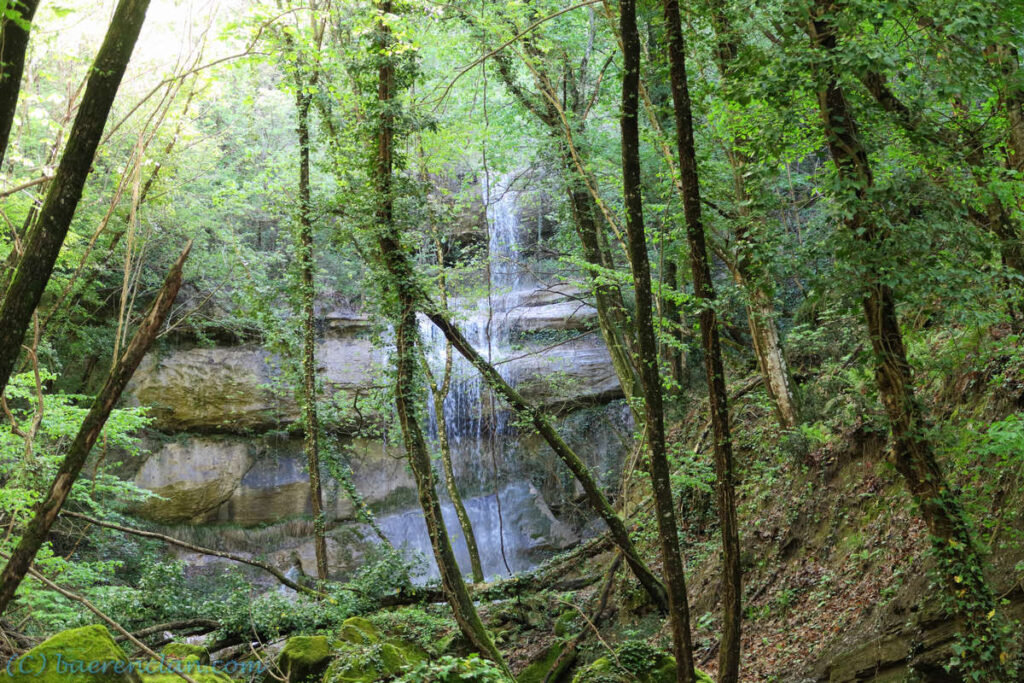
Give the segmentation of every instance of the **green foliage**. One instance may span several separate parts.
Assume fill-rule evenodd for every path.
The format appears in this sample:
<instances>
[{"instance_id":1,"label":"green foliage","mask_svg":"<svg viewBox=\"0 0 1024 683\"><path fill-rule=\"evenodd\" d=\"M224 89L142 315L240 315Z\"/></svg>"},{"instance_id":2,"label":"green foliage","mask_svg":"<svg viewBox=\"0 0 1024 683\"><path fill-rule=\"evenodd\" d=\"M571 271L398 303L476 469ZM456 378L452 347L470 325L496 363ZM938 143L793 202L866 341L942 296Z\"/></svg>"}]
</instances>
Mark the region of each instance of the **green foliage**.
<instances>
[{"instance_id":1,"label":"green foliage","mask_svg":"<svg viewBox=\"0 0 1024 683\"><path fill-rule=\"evenodd\" d=\"M474 654L464 658L445 656L426 662L422 662L394 681L398 683L508 683L508 678L494 664Z\"/></svg>"}]
</instances>

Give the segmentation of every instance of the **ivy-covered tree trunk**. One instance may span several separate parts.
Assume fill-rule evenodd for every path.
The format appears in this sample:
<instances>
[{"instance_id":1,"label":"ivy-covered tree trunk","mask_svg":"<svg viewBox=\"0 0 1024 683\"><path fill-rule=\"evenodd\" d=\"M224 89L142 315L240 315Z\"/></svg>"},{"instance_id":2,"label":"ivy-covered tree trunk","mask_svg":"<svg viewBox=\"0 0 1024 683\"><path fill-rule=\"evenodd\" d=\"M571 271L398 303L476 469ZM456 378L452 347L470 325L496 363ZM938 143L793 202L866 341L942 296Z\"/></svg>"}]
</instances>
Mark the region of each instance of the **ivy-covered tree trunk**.
<instances>
[{"instance_id":1,"label":"ivy-covered tree trunk","mask_svg":"<svg viewBox=\"0 0 1024 683\"><path fill-rule=\"evenodd\" d=\"M123 354L114 364L103 387L93 402L57 471L47 494L36 506L18 544L0 575L0 616L6 610L55 522L110 414L139 364L157 336L174 302L182 282L182 270L191 248L190 241L169 272L155 300Z\"/></svg>"},{"instance_id":2,"label":"ivy-covered tree trunk","mask_svg":"<svg viewBox=\"0 0 1024 683\"><path fill-rule=\"evenodd\" d=\"M628 252L633 276L636 307L634 316L637 341L636 363L640 370L644 399L644 429L649 450L648 464L668 597L677 679L688 683L695 679L688 599L673 502L671 475L667 454L659 357L653 318L653 297L643 213L639 126L638 121L641 51L634 0L620 0L620 24L624 58L621 123L622 164Z\"/></svg>"},{"instance_id":3,"label":"ivy-covered tree trunk","mask_svg":"<svg viewBox=\"0 0 1024 683\"><path fill-rule=\"evenodd\" d=\"M959 498L948 486L928 435L926 415L914 392L912 370L907 357L896 307L896 298L878 260L869 256L861 270L863 308L874 355L876 381L892 432L894 460L931 533L950 610L962 622L966 633L964 657L986 672L987 680L1007 680L998 650L1001 641L991 615L996 603L984 575L981 559ZM819 74L822 83L817 98L828 149L844 189L842 199L849 203L843 227L864 244L865 253L879 253L887 248L887 229L872 218L868 204L873 183L873 175L867 152L858 134L854 114L850 108L833 61L837 52L837 34L831 18L837 7L820 1L815 5L805 27L813 47L820 51Z\"/></svg>"},{"instance_id":4,"label":"ivy-covered tree trunk","mask_svg":"<svg viewBox=\"0 0 1024 683\"><path fill-rule=\"evenodd\" d=\"M18 14L21 21L11 18L4 18L0 36L0 165L4 159L16 111L29 37L29 27L22 24L30 24L39 5L39 0L14 0L8 10Z\"/></svg>"},{"instance_id":5,"label":"ivy-covered tree trunk","mask_svg":"<svg viewBox=\"0 0 1024 683\"><path fill-rule=\"evenodd\" d=\"M36 225L24 239L23 252L0 306L0 393L5 388L20 352L22 341L32 315L46 287L78 204L113 102L143 23L149 0L119 0L105 38L91 69L86 89L73 124L63 156L43 202Z\"/></svg>"},{"instance_id":6,"label":"ivy-covered tree trunk","mask_svg":"<svg viewBox=\"0 0 1024 683\"><path fill-rule=\"evenodd\" d=\"M716 479L715 485L723 550L723 562L721 588L723 626L719 651L718 680L724 683L734 683L739 678L742 582L739 539L735 499L735 478L726 388L717 317L713 306L715 295L713 287L701 214L701 205L692 122L692 111L687 79L684 42L678 0L663 0L667 38L667 51L670 69L670 82L673 98L680 172L687 237L689 245L694 293L704 302L699 318L705 361L714 444Z\"/></svg>"},{"instance_id":7,"label":"ivy-covered tree trunk","mask_svg":"<svg viewBox=\"0 0 1024 683\"><path fill-rule=\"evenodd\" d=\"M394 328L395 403L407 457L416 482L419 500L440 574L442 589L463 635L485 657L495 662L511 677L504 661L479 617L462 576L449 539L435 485L434 470L417 414L421 404L422 388L417 371L419 336L416 308L420 294L413 265L405 250L394 214L394 192L393 175L397 101L394 39L389 22L395 9L391 0L375 0L373 7L376 12L374 50L377 63L379 120L376 124L376 151L373 173L376 206L375 229L380 262L387 276L384 293Z\"/></svg>"},{"instance_id":8,"label":"ivy-covered tree trunk","mask_svg":"<svg viewBox=\"0 0 1024 683\"><path fill-rule=\"evenodd\" d=\"M316 359L316 325L314 305L315 293L314 273L315 269L310 180L310 151L309 118L311 95L304 89L301 79L296 91L297 125L300 158L299 171L299 210L297 256L299 262L303 328L302 374L303 396L302 401L304 444L309 480L311 509L314 525L314 545L318 579L327 580L328 564L326 541L326 523L323 508L319 461L319 435L320 429L317 402Z\"/></svg>"},{"instance_id":9,"label":"ivy-covered tree trunk","mask_svg":"<svg viewBox=\"0 0 1024 683\"><path fill-rule=\"evenodd\" d=\"M753 262L754 238L750 233L749 224L753 219L747 187L746 173L754 160L741 147L747 140L740 140L740 145L730 145L725 153L732 172L736 214L733 226L736 253L727 264L736 284L746 295L745 308L754 351L767 393L773 404L780 426L785 429L791 429L799 423L799 410L776 321L775 303L764 279L767 275ZM721 0L714 0L711 10L716 42L716 60L723 82L735 82L739 77L734 73L738 50L737 39L727 10Z\"/></svg>"}]
</instances>

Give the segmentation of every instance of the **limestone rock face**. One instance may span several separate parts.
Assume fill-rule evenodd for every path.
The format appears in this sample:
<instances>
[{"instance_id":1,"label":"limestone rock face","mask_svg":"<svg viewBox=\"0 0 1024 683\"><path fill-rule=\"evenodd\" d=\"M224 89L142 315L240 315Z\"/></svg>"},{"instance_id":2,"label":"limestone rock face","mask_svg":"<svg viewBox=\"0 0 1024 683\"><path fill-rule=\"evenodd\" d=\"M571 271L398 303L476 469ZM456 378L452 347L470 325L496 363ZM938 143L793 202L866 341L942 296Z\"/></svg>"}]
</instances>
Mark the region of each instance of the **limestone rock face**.
<instances>
[{"instance_id":1,"label":"limestone rock face","mask_svg":"<svg viewBox=\"0 0 1024 683\"><path fill-rule=\"evenodd\" d=\"M299 410L293 392L276 387L275 380L279 374L279 360L267 351L258 347L228 347L179 349L158 357L151 353L143 360L126 392L130 404L150 406L157 428L168 432L189 431L232 433L259 432L288 426L299 419ZM318 345L317 358L328 395L369 390L375 383L375 354L371 341L355 337L336 337L332 335Z\"/></svg>"},{"instance_id":2,"label":"limestone rock face","mask_svg":"<svg viewBox=\"0 0 1024 683\"><path fill-rule=\"evenodd\" d=\"M526 352L517 359L510 362L509 376L513 379L519 391L531 402L558 411L564 411L584 405L607 402L622 397L622 391L609 354L599 335L594 333L577 340L559 345L532 356Z\"/></svg>"},{"instance_id":3,"label":"limestone rock face","mask_svg":"<svg viewBox=\"0 0 1024 683\"><path fill-rule=\"evenodd\" d=\"M274 372L269 353L255 347L219 347L175 350L160 357L150 354L145 357L126 392L131 403L149 406L158 428L169 432L196 430L210 432L219 431L234 432L265 429L296 420L297 408L293 398L268 388Z\"/></svg>"},{"instance_id":4,"label":"limestone rock face","mask_svg":"<svg viewBox=\"0 0 1024 683\"><path fill-rule=\"evenodd\" d=\"M199 437L194 437L179 443L168 443L148 458L134 477L135 484L154 492L163 498L152 498L143 503L139 512L147 518L163 523L200 522L209 520L214 517L219 506L230 498L252 464L248 447L243 443Z\"/></svg>"},{"instance_id":5,"label":"limestone rock face","mask_svg":"<svg viewBox=\"0 0 1024 683\"><path fill-rule=\"evenodd\" d=\"M254 439L235 436L191 436L179 442L172 442L154 450L144 461L134 476L134 483L163 497L148 500L136 511L143 517L165 524L211 522L229 523L243 527L274 524L311 514L308 477L301 438L276 438ZM344 444L356 488L370 508L380 509L416 503L415 483L400 452L387 449L381 443L363 439L353 439ZM354 507L347 491L333 478L324 476L323 481L324 503L329 522L354 519Z\"/></svg>"}]
</instances>

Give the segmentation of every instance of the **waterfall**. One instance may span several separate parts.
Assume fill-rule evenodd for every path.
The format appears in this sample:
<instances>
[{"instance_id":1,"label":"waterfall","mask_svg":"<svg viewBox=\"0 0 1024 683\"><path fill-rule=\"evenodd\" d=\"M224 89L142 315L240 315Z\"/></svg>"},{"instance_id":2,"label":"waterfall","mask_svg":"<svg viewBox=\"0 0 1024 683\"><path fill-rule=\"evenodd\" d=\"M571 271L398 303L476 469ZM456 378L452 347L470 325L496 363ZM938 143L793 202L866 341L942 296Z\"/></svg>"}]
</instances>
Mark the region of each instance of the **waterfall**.
<instances>
[{"instance_id":1,"label":"waterfall","mask_svg":"<svg viewBox=\"0 0 1024 683\"><path fill-rule=\"evenodd\" d=\"M570 533L552 515L537 491L506 453L517 436L506 412L493 405L494 399L474 368L455 352L451 388L444 402L444 415L456 477L476 538L486 578L529 569L539 561L545 550L545 535ZM539 286L521 257L521 226L517 213L519 193L511 186L511 176L483 189L489 229L487 291L480 297L452 297L449 302L453 316L476 350L495 364L505 379L514 385L516 378L501 361L512 356L510 314ZM418 581L438 576L421 510L410 509L379 517L381 528L392 543L409 554L422 553L429 565ZM438 484L446 525L462 571L468 575L470 565L465 540L439 471ZM428 351L428 363L439 382L444 370L445 339L425 317L421 317L421 332ZM430 435L436 446L437 425L432 410L428 410Z\"/></svg>"}]
</instances>

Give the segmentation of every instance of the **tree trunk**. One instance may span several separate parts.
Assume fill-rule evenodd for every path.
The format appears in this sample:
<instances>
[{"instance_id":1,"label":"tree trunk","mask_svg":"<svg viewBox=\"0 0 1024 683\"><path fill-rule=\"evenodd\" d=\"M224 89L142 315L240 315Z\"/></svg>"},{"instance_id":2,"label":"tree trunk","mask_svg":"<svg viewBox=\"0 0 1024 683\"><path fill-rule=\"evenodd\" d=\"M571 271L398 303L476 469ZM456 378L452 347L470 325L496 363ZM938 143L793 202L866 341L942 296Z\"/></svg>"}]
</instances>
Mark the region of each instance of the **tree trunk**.
<instances>
[{"instance_id":1,"label":"tree trunk","mask_svg":"<svg viewBox=\"0 0 1024 683\"><path fill-rule=\"evenodd\" d=\"M478 548L472 524L457 487L452 461L449 437L444 412L444 402L450 391L453 368L453 356L451 343L446 341L445 350L445 362L442 380L440 386L433 377L424 352L423 363L430 388L438 434L438 443L441 456L446 487L456 513L467 547L474 583L480 583L485 581ZM438 282L442 306L445 311L448 307L448 299L441 240L435 230L435 246L439 271Z\"/></svg>"},{"instance_id":2,"label":"tree trunk","mask_svg":"<svg viewBox=\"0 0 1024 683\"><path fill-rule=\"evenodd\" d=\"M124 353L111 368L106 383L94 400L56 474L46 497L36 506L32 518L24 530L20 541L0 575L0 615L5 611L48 534L83 467L111 412L138 365L156 337L176 297L182 281L182 269L191 247L191 240L170 270L154 302Z\"/></svg>"},{"instance_id":3,"label":"tree trunk","mask_svg":"<svg viewBox=\"0 0 1024 683\"><path fill-rule=\"evenodd\" d=\"M29 38L29 30L10 18L5 18L0 33L0 165L3 162L15 116ZM22 19L30 24L39 5L39 0L14 0L8 10L19 13Z\"/></svg>"},{"instance_id":4,"label":"tree trunk","mask_svg":"<svg viewBox=\"0 0 1024 683\"><path fill-rule=\"evenodd\" d=\"M640 557L621 518L617 515L584 462L568 445L553 427L543 411L530 405L522 396L501 377L500 373L481 356L446 316L432 308L427 311L428 318L439 328L455 349L479 371L488 385L492 388L509 404L520 419L530 423L569 469L583 488L589 504L608 525L613 542L618 546L629 566L656 606L663 612L669 611L668 596L660 581L656 578Z\"/></svg>"},{"instance_id":5,"label":"tree trunk","mask_svg":"<svg viewBox=\"0 0 1024 683\"><path fill-rule=\"evenodd\" d=\"M485 581L478 548L472 524L458 489L453 468L450 445L444 411L444 401L450 385L452 352L450 343L446 343L446 366L441 388L431 379L431 389L434 412L437 425L439 446L442 462L446 488L456 513L466 543L469 556L473 581L479 583Z\"/></svg>"},{"instance_id":6,"label":"tree trunk","mask_svg":"<svg viewBox=\"0 0 1024 683\"><path fill-rule=\"evenodd\" d=\"M627 243L634 283L636 306L634 317L637 340L637 356L644 396L644 426L650 453L649 466L662 559L668 592L669 607L677 680L688 683L695 680L688 600L672 494L671 473L667 456L659 357L653 317L653 294L643 215L638 114L641 52L634 0L620 0L620 21L624 59L622 93L621 140Z\"/></svg>"},{"instance_id":7,"label":"tree trunk","mask_svg":"<svg viewBox=\"0 0 1024 683\"><path fill-rule=\"evenodd\" d=\"M699 318L709 393L709 403L714 439L716 490L723 547L722 596L723 624L719 656L718 678L722 683L734 683L739 678L742 582L735 500L735 480L726 388L717 319L713 306L714 294L701 215L700 193L692 125L692 112L686 72L685 49L678 0L663 0L666 28L671 90L673 96L679 163L687 237L690 249L692 275L695 293L704 303Z\"/></svg>"},{"instance_id":8,"label":"tree trunk","mask_svg":"<svg viewBox=\"0 0 1024 683\"><path fill-rule=\"evenodd\" d=\"M905 481L932 535L943 583L950 596L951 610L963 621L971 640L983 638L992 645L1001 642L989 615L996 603L984 576L981 560L959 499L946 483L927 433L927 420L914 392L911 366L907 358L896 309L895 295L877 264L868 262L863 269L863 305L876 365L876 381L892 430L895 466ZM867 204L873 176L866 151L857 133L855 120L838 77L831 65L831 54L837 50L837 36L829 14L835 8L819 3L805 29L813 45L823 53L823 86L817 97L827 144L841 182L849 189L850 211L845 214L844 227L864 243L866 249L878 250L887 240L887 229L871 219L871 210ZM997 655L975 665L987 667L992 680L1004 680L1002 666Z\"/></svg>"},{"instance_id":9,"label":"tree trunk","mask_svg":"<svg viewBox=\"0 0 1024 683\"><path fill-rule=\"evenodd\" d=\"M326 525L323 507L319 462L319 423L317 403L316 362L316 338L314 301L315 295L314 271L315 267L311 204L309 118L311 96L305 92L301 80L297 88L297 128L300 158L299 171L299 216L297 254L300 267L303 332L302 374L303 378L303 416L304 448L309 476L311 509L314 522L314 544L318 579L327 580L328 562L325 536Z\"/></svg>"},{"instance_id":10,"label":"tree trunk","mask_svg":"<svg viewBox=\"0 0 1024 683\"><path fill-rule=\"evenodd\" d=\"M483 656L494 661L511 678L508 668L481 621L464 582L449 540L436 490L432 465L424 436L416 414L420 387L416 379L418 328L415 308L419 294L414 269L404 250L394 216L393 159L395 131L395 68L391 57L394 41L387 18L394 10L391 0L375 0L374 9L378 12L374 50L379 55L377 100L380 108L380 120L377 126L377 150L373 172L377 202L376 219L377 241L381 263L391 280L386 283L395 327L395 402L408 460L417 484L418 495L441 578L442 588L462 633Z\"/></svg>"},{"instance_id":11,"label":"tree trunk","mask_svg":"<svg viewBox=\"0 0 1024 683\"><path fill-rule=\"evenodd\" d=\"M42 205L37 223L25 238L24 251L0 307L0 393L5 387L19 354L24 333L45 289L76 209L112 104L142 26L149 0L119 0L105 38L90 72L90 76L62 158Z\"/></svg>"},{"instance_id":12,"label":"tree trunk","mask_svg":"<svg viewBox=\"0 0 1024 683\"><path fill-rule=\"evenodd\" d=\"M752 262L752 245L747 223L751 219L750 198L746 184L745 172L752 159L737 146L727 149L726 155L733 175L733 187L738 216L733 225L737 253L733 263L729 264L734 281L747 296L746 309L748 324L758 365L765 382L765 388L773 404L780 426L784 429L793 429L799 423L799 411L777 326L774 301L761 280L764 276ZM733 70L738 53L737 39L731 21L721 0L715 0L711 10L716 40L716 61L723 81L737 80Z\"/></svg>"},{"instance_id":13,"label":"tree trunk","mask_svg":"<svg viewBox=\"0 0 1024 683\"><path fill-rule=\"evenodd\" d=\"M635 419L640 417L635 408L634 399L642 396L640 376L632 358L629 338L630 322L620 289L602 276L599 270L606 268L610 257L602 254L599 211L591 195L578 175L570 158L563 161L566 166L564 171L570 184L568 195L574 223L582 248L584 260L591 266L587 271L598 314L598 321L601 332L626 399L634 413ZM552 130L552 135L558 135L557 130Z\"/></svg>"}]
</instances>

